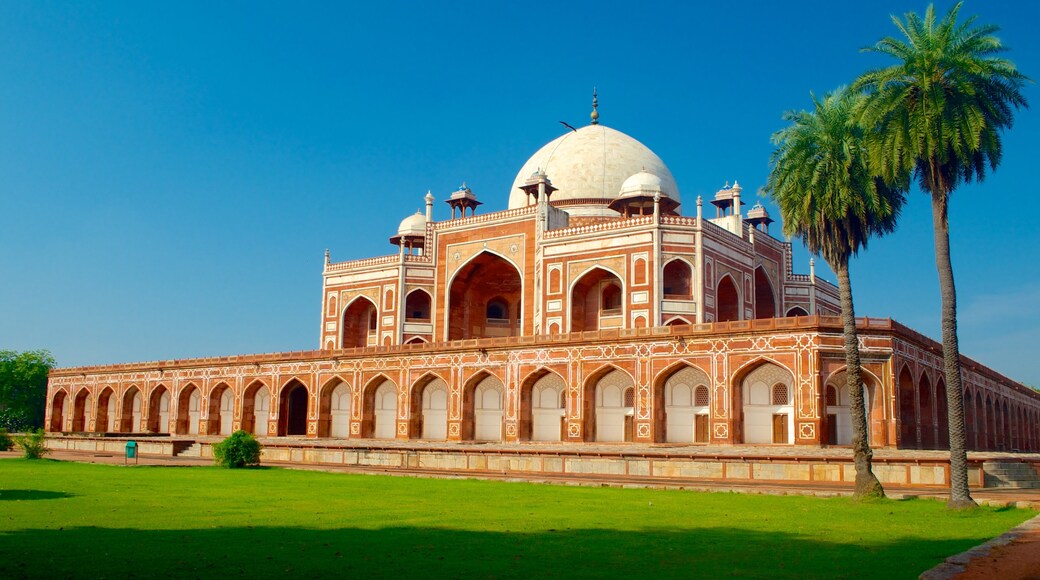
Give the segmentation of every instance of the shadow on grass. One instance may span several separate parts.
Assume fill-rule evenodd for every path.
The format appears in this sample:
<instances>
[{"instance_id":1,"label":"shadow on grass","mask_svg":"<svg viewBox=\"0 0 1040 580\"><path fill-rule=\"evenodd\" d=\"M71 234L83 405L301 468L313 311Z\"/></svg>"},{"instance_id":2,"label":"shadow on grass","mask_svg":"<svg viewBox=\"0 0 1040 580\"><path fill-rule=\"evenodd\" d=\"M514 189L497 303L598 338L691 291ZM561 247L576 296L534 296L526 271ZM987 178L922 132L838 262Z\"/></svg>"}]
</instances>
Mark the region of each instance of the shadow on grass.
<instances>
[{"instance_id":1,"label":"shadow on grass","mask_svg":"<svg viewBox=\"0 0 1040 580\"><path fill-rule=\"evenodd\" d=\"M882 545L859 545L855 536L844 543L823 542L794 534L752 531L725 527L691 530L649 529L636 532L599 529L549 530L521 533L505 531L479 532L436 528L392 527L377 529L336 528L327 530L284 527L242 527L203 529L150 530L81 527L60 529L32 529L0 533L0 578L77 577L88 571L91 577L405 577L418 574L427 577L699 577L734 575L745 577L912 578L950 555L970 547L971 542L914 538L894 538Z\"/></svg>"},{"instance_id":2,"label":"shadow on grass","mask_svg":"<svg viewBox=\"0 0 1040 580\"><path fill-rule=\"evenodd\" d=\"M0 490L0 501L15 501L36 500L55 499L70 498L75 495L66 492L39 490L27 490L14 489L10 490Z\"/></svg>"}]
</instances>

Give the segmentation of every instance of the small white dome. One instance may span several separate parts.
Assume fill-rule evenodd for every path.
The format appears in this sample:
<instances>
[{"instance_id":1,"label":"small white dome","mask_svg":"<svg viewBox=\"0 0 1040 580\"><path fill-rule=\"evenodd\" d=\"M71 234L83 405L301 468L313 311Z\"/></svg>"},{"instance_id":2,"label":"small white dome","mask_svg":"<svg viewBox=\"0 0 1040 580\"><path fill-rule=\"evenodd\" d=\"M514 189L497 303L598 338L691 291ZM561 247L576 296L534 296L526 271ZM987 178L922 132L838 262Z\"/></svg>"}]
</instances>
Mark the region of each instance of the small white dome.
<instances>
[{"instance_id":1,"label":"small white dome","mask_svg":"<svg viewBox=\"0 0 1040 580\"><path fill-rule=\"evenodd\" d=\"M663 187L663 180L655 174L644 169L639 172L627 178L623 183L620 190L620 197L624 197L635 194L642 194L653 196L655 192L664 195L670 195Z\"/></svg>"},{"instance_id":2,"label":"small white dome","mask_svg":"<svg viewBox=\"0 0 1040 580\"><path fill-rule=\"evenodd\" d=\"M405 218L400 224L398 231L398 235L425 235L427 222L425 215L417 211L415 214Z\"/></svg>"}]
</instances>

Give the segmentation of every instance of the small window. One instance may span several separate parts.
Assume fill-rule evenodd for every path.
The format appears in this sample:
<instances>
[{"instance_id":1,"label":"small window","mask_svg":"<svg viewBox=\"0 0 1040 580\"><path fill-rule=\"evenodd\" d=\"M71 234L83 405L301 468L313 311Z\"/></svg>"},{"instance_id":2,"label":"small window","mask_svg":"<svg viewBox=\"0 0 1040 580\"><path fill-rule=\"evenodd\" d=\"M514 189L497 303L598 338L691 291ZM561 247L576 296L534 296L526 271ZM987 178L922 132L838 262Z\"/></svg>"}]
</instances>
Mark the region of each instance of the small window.
<instances>
[{"instance_id":1,"label":"small window","mask_svg":"<svg viewBox=\"0 0 1040 580\"><path fill-rule=\"evenodd\" d=\"M376 311L372 310L369 316L369 322L368 329L371 331L375 331L377 328L377 320L378 316Z\"/></svg>"},{"instance_id":2,"label":"small window","mask_svg":"<svg viewBox=\"0 0 1040 580\"><path fill-rule=\"evenodd\" d=\"M837 391L834 386L828 385L826 389L826 406L838 406L838 401Z\"/></svg>"},{"instance_id":3,"label":"small window","mask_svg":"<svg viewBox=\"0 0 1040 580\"><path fill-rule=\"evenodd\" d=\"M773 386L772 393L772 404L776 406L785 405L789 404L788 386L782 383L778 383Z\"/></svg>"},{"instance_id":4,"label":"small window","mask_svg":"<svg viewBox=\"0 0 1040 580\"><path fill-rule=\"evenodd\" d=\"M508 306L504 301L495 299L488 303L486 310L486 317L490 320L508 320Z\"/></svg>"},{"instance_id":5,"label":"small window","mask_svg":"<svg viewBox=\"0 0 1040 580\"><path fill-rule=\"evenodd\" d=\"M602 290L602 306L603 310L621 310L621 292L619 287L613 284L609 284Z\"/></svg>"},{"instance_id":6,"label":"small window","mask_svg":"<svg viewBox=\"0 0 1040 580\"><path fill-rule=\"evenodd\" d=\"M623 407L634 407L634 389L628 388L624 393L624 402Z\"/></svg>"},{"instance_id":7,"label":"small window","mask_svg":"<svg viewBox=\"0 0 1040 580\"><path fill-rule=\"evenodd\" d=\"M704 385L700 385L695 389L694 404L696 406L708 406L710 403L709 389Z\"/></svg>"}]
</instances>

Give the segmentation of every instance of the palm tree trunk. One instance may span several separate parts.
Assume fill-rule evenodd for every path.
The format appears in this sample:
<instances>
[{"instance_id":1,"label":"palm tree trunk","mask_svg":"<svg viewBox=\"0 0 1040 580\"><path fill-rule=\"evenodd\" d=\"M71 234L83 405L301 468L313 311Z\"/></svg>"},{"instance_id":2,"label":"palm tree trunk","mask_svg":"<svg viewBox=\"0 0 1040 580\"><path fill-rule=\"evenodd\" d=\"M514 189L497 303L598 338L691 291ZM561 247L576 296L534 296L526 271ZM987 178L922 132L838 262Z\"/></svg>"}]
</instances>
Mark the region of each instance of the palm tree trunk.
<instances>
[{"instance_id":1,"label":"palm tree trunk","mask_svg":"<svg viewBox=\"0 0 1040 580\"><path fill-rule=\"evenodd\" d=\"M944 188L936 187L932 189L932 204L935 256L942 301L941 323L942 329L942 342L948 415L950 451L950 496L947 506L955 510L978 505L970 496L967 477L966 438L963 405L963 393L960 368L956 310L956 295L950 251L947 206L948 197Z\"/></svg>"},{"instance_id":2,"label":"palm tree trunk","mask_svg":"<svg viewBox=\"0 0 1040 580\"><path fill-rule=\"evenodd\" d=\"M852 444L856 474L854 494L854 498L873 498L886 496L883 487L872 471L872 450L869 444L861 375L861 365L852 292L847 259L836 265L836 270L844 331L844 347L846 358L846 382L850 400L850 417L853 430Z\"/></svg>"}]
</instances>

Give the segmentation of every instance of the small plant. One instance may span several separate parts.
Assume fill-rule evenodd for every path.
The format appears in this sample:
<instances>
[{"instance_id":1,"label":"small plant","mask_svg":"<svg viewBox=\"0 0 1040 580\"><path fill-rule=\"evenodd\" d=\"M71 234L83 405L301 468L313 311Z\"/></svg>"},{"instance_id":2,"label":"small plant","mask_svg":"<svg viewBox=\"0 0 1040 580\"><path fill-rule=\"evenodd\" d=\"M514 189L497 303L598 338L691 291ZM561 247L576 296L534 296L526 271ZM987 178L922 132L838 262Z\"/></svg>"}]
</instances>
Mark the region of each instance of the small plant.
<instances>
[{"instance_id":1,"label":"small plant","mask_svg":"<svg viewBox=\"0 0 1040 580\"><path fill-rule=\"evenodd\" d=\"M44 429L40 428L27 434L17 438L17 444L22 448L25 459L39 459L51 451L46 446Z\"/></svg>"},{"instance_id":2,"label":"small plant","mask_svg":"<svg viewBox=\"0 0 1040 580\"><path fill-rule=\"evenodd\" d=\"M260 462L260 453L262 446L248 431L238 430L225 439L213 446L214 459L217 464L229 468L239 468L249 466L258 466Z\"/></svg>"},{"instance_id":3,"label":"small plant","mask_svg":"<svg viewBox=\"0 0 1040 580\"><path fill-rule=\"evenodd\" d=\"M6 429L0 429L0 451L8 451L13 448L14 442L9 435Z\"/></svg>"}]
</instances>

